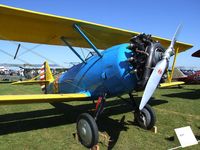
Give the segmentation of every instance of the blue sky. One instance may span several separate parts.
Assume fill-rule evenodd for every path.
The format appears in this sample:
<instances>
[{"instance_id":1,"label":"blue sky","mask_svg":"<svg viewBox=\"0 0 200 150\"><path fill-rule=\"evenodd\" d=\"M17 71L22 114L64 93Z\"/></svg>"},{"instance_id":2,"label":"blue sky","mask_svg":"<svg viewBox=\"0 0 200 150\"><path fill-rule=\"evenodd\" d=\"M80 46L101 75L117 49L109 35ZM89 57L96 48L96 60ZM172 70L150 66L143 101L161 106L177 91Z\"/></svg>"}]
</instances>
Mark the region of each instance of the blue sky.
<instances>
[{"instance_id":1,"label":"blue sky","mask_svg":"<svg viewBox=\"0 0 200 150\"><path fill-rule=\"evenodd\" d=\"M191 57L191 54L200 48L200 9L199 10L200 0L181 1L183 0L169 0L165 1L155 0L142 0L138 1L132 0L125 0L121 1L113 0L105 0L97 1L91 0L77 1L55 0L57 1L44 0L40 1L32 0L27 1L21 0L10 1L6 0L1 0L0 3L6 5L37 11L52 14L74 18L107 25L149 34L171 39L177 27L180 23L184 26L179 36L179 40L185 42L193 44L195 46L186 52L179 54L177 61L177 66L195 66L200 68L200 59ZM42 55L49 59L52 63L54 62L63 66L67 66L66 63L73 62L77 62L78 60L75 55L70 52L66 47L51 46L22 43L23 46L29 49L35 47L33 51ZM29 63L42 63L45 59L29 52L19 57ZM18 42L12 42L0 41L0 49L5 50L13 55L16 50ZM0 51L0 63L23 63L18 60L15 60ZM27 49L21 48L19 54L22 54Z\"/></svg>"}]
</instances>

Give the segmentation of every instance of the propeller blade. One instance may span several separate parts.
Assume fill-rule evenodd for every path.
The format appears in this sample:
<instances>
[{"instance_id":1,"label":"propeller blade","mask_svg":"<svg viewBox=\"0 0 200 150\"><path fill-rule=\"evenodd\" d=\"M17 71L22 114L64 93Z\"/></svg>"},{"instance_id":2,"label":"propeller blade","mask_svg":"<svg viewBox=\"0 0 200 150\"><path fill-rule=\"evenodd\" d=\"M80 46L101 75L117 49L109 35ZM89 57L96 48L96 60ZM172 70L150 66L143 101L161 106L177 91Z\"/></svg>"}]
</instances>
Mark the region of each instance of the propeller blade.
<instances>
[{"instance_id":1,"label":"propeller blade","mask_svg":"<svg viewBox=\"0 0 200 150\"><path fill-rule=\"evenodd\" d=\"M178 26L174 35L171 41L171 43L169 47L172 48L173 48L177 40L177 38L179 34L181 29L182 29L182 25L180 23L179 26Z\"/></svg>"},{"instance_id":2,"label":"propeller blade","mask_svg":"<svg viewBox=\"0 0 200 150\"><path fill-rule=\"evenodd\" d=\"M144 93L142 99L140 103L139 110L142 110L149 100L150 98L153 94L160 81L163 74L168 65L168 61L171 55L172 56L174 53L174 46L176 42L178 34L179 34L181 27L181 25L179 25L173 37L170 45L166 50L162 58L162 60L157 63L149 79L145 88Z\"/></svg>"},{"instance_id":3,"label":"propeller blade","mask_svg":"<svg viewBox=\"0 0 200 150\"><path fill-rule=\"evenodd\" d=\"M139 110L142 110L149 100L150 98L153 94L160 81L161 78L166 68L168 63L167 60L168 59L162 59L162 60L158 62L153 71L151 75L145 88L144 92L139 108Z\"/></svg>"}]
</instances>

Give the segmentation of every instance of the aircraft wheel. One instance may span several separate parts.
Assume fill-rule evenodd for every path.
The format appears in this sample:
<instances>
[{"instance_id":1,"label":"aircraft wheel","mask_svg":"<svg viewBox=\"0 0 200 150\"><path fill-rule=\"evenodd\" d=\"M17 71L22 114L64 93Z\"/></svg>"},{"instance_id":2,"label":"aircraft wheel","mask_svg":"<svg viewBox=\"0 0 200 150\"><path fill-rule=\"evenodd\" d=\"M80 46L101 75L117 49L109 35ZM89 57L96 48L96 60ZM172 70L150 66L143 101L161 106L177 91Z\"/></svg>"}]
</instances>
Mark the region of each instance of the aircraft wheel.
<instances>
[{"instance_id":1,"label":"aircraft wheel","mask_svg":"<svg viewBox=\"0 0 200 150\"><path fill-rule=\"evenodd\" d=\"M148 130L152 128L153 128L153 125L154 127L156 121L156 117L155 113L151 107L151 106L147 104L144 108L140 111L135 112L135 120L139 125L141 127Z\"/></svg>"},{"instance_id":2,"label":"aircraft wheel","mask_svg":"<svg viewBox=\"0 0 200 150\"><path fill-rule=\"evenodd\" d=\"M98 128L96 123L93 117L87 113L85 113L81 114L78 118L76 128L77 128L77 132L79 140L85 147L90 148L91 148L98 143L99 134L98 133Z\"/></svg>"}]
</instances>

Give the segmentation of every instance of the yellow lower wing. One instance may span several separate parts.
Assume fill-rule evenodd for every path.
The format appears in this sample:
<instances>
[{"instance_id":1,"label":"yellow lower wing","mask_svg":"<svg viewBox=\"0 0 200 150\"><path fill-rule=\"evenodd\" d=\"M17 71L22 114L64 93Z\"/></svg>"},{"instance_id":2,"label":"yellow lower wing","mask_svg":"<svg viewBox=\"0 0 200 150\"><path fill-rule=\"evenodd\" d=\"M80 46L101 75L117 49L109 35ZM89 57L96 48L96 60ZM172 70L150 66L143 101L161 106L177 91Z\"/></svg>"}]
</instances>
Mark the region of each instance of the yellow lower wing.
<instances>
[{"instance_id":1,"label":"yellow lower wing","mask_svg":"<svg viewBox=\"0 0 200 150\"><path fill-rule=\"evenodd\" d=\"M63 102L67 101L80 100L85 99L91 96L87 95L89 94L79 93L71 94L41 94L23 95L4 95L0 96L0 104L15 104L36 103L53 102Z\"/></svg>"},{"instance_id":2,"label":"yellow lower wing","mask_svg":"<svg viewBox=\"0 0 200 150\"><path fill-rule=\"evenodd\" d=\"M47 83L47 84L51 81L48 81L44 80L46 81L38 80L26 80L28 81L23 81L13 82L12 85L16 85L23 84L27 85L30 84L40 84L45 83L43 84Z\"/></svg>"},{"instance_id":3,"label":"yellow lower wing","mask_svg":"<svg viewBox=\"0 0 200 150\"><path fill-rule=\"evenodd\" d=\"M161 83L160 85L161 89L163 87L168 87L172 86L181 85L185 83L186 82L179 81L181 82L175 82L165 83Z\"/></svg>"}]
</instances>

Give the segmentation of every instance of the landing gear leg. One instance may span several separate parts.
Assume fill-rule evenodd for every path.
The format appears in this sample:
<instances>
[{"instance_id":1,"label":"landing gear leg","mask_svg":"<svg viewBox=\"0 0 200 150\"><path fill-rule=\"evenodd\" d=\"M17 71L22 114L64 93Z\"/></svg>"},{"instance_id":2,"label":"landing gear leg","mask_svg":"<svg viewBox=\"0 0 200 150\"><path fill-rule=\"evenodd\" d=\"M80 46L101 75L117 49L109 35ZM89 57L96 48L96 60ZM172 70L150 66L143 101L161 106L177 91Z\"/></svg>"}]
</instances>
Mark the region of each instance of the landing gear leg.
<instances>
[{"instance_id":1,"label":"landing gear leg","mask_svg":"<svg viewBox=\"0 0 200 150\"><path fill-rule=\"evenodd\" d=\"M94 116L95 120L97 120L99 115L103 112L105 103L105 94L103 97L99 97L96 105L95 118Z\"/></svg>"},{"instance_id":2,"label":"landing gear leg","mask_svg":"<svg viewBox=\"0 0 200 150\"><path fill-rule=\"evenodd\" d=\"M137 108L137 104L132 94L133 93L129 93L129 97L130 97L131 104L134 110Z\"/></svg>"},{"instance_id":3,"label":"landing gear leg","mask_svg":"<svg viewBox=\"0 0 200 150\"><path fill-rule=\"evenodd\" d=\"M95 117L93 118L90 114L86 113L81 114L78 118L76 126L77 130L78 137L80 142L86 147L88 148L92 148L93 146L97 145L99 137L98 128L96 122L97 119L99 115L103 112L105 100L105 94L103 97L99 97L97 104L96 103L96 108Z\"/></svg>"}]
</instances>

